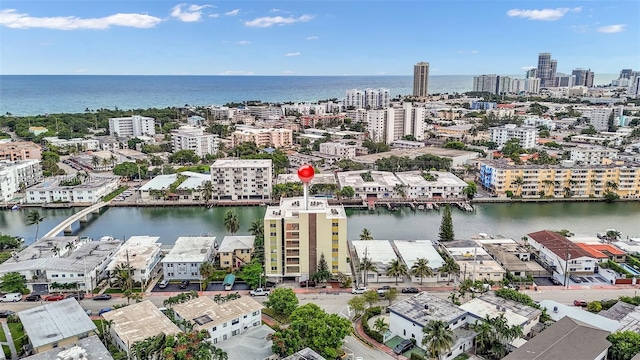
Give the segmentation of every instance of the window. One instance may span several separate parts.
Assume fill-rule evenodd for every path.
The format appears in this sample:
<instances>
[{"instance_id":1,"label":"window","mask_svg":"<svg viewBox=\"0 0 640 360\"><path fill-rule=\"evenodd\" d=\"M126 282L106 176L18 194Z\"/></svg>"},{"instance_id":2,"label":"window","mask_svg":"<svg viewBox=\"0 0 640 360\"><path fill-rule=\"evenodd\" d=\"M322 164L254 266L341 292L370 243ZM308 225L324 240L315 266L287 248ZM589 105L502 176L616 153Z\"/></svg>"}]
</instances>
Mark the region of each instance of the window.
<instances>
[{"instance_id":1,"label":"window","mask_svg":"<svg viewBox=\"0 0 640 360\"><path fill-rule=\"evenodd\" d=\"M260 313L260 311L255 311L251 314L254 316L258 316Z\"/></svg>"},{"instance_id":2,"label":"window","mask_svg":"<svg viewBox=\"0 0 640 360\"><path fill-rule=\"evenodd\" d=\"M227 327L227 323L226 322L223 324L223 328L226 328Z\"/></svg>"},{"instance_id":3,"label":"window","mask_svg":"<svg viewBox=\"0 0 640 360\"><path fill-rule=\"evenodd\" d=\"M234 325L238 324L240 320L238 317L237 319L233 319L231 324Z\"/></svg>"}]
</instances>

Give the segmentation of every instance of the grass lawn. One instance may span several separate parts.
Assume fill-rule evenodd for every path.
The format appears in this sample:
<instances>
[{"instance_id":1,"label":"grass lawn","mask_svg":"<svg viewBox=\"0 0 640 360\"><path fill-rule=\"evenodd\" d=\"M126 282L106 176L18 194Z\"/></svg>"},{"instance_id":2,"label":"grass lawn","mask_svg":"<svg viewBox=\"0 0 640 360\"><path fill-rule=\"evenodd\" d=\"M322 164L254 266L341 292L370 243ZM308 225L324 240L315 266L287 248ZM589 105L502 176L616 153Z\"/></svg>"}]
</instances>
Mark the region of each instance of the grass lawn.
<instances>
[{"instance_id":1,"label":"grass lawn","mask_svg":"<svg viewBox=\"0 0 640 360\"><path fill-rule=\"evenodd\" d=\"M97 332L100 334L102 334L102 324L104 320L92 320L94 324L95 324L97 328Z\"/></svg>"},{"instance_id":2,"label":"grass lawn","mask_svg":"<svg viewBox=\"0 0 640 360\"><path fill-rule=\"evenodd\" d=\"M5 355L6 360L7 359L11 359L12 357L11 351L8 345L2 345L2 349Z\"/></svg>"},{"instance_id":3,"label":"grass lawn","mask_svg":"<svg viewBox=\"0 0 640 360\"><path fill-rule=\"evenodd\" d=\"M13 339L14 345L17 350L20 352L22 339L26 336L23 327L21 323L8 323L11 335Z\"/></svg>"},{"instance_id":4,"label":"grass lawn","mask_svg":"<svg viewBox=\"0 0 640 360\"><path fill-rule=\"evenodd\" d=\"M4 331L2 327L0 327L0 342L5 342L7 341L6 336L4 333Z\"/></svg>"}]
</instances>

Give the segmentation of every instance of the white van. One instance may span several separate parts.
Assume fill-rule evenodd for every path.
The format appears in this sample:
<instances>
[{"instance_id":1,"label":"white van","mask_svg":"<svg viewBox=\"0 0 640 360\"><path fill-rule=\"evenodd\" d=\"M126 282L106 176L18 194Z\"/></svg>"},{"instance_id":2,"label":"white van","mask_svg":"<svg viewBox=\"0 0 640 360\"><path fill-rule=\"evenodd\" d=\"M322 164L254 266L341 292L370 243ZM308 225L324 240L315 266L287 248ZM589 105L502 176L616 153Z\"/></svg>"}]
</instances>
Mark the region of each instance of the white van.
<instances>
[{"instance_id":1,"label":"white van","mask_svg":"<svg viewBox=\"0 0 640 360\"><path fill-rule=\"evenodd\" d=\"M6 294L0 298L0 302L17 302L21 300L22 298L22 294L20 293L9 293L7 294Z\"/></svg>"}]
</instances>

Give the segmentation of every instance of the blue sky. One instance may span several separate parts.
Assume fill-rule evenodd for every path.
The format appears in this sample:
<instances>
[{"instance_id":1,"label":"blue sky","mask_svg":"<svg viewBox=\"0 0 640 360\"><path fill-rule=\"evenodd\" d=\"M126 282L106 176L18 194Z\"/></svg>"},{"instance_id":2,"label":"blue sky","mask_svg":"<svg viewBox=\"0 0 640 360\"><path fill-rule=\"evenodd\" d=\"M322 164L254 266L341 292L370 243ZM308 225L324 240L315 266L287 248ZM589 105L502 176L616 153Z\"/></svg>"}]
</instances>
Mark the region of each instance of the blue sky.
<instances>
[{"instance_id":1,"label":"blue sky","mask_svg":"<svg viewBox=\"0 0 640 360\"><path fill-rule=\"evenodd\" d=\"M492 1L379 1L371 0L349 1L199 1L195 2L92 0L59 1L3 0L0 5L0 74L25 74L256 75L411 75L413 63L430 61L432 75L480 74L484 73L519 74L527 67L536 66L538 52L550 52L558 62L558 72L568 72L577 67L590 68L597 73L617 73L623 68L640 69L640 1Z\"/></svg>"}]
</instances>

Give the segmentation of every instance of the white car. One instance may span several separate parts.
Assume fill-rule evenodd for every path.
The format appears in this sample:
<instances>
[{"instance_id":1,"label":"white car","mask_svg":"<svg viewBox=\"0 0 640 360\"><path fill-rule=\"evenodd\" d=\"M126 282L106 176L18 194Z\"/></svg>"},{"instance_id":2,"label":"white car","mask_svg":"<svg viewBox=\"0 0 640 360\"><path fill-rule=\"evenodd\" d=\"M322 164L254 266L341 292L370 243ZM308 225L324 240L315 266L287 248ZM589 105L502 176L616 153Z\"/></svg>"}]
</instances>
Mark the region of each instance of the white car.
<instances>
[{"instance_id":1,"label":"white car","mask_svg":"<svg viewBox=\"0 0 640 360\"><path fill-rule=\"evenodd\" d=\"M7 294L6 294L0 298L0 302L16 302L21 301L22 298L22 294L20 293L9 293Z\"/></svg>"},{"instance_id":2,"label":"white car","mask_svg":"<svg viewBox=\"0 0 640 360\"><path fill-rule=\"evenodd\" d=\"M360 287L356 288L353 288L351 293L354 294L364 294L367 290L367 288L365 287Z\"/></svg>"}]
</instances>

